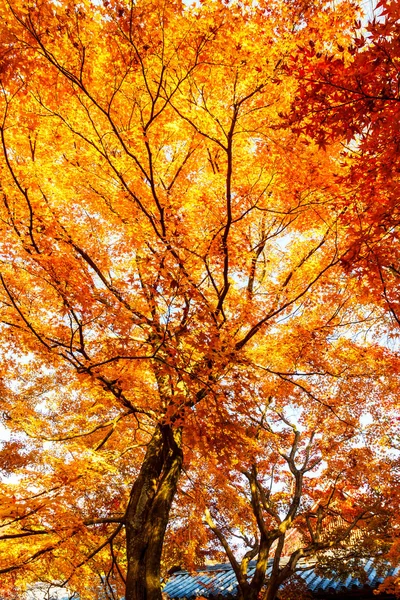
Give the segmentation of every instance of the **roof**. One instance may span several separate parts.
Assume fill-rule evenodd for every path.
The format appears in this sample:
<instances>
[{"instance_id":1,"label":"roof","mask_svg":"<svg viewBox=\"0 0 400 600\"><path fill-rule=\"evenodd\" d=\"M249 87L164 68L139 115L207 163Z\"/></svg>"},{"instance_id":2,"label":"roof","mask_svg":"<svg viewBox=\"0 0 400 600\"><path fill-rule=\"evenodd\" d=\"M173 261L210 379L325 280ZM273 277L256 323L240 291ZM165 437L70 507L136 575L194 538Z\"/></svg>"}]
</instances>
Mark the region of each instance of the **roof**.
<instances>
[{"instance_id":1,"label":"roof","mask_svg":"<svg viewBox=\"0 0 400 600\"><path fill-rule=\"evenodd\" d=\"M167 582L163 591L170 599L191 599L201 595L207 597L221 595L227 598L237 596L237 586L235 574L230 564L218 564L205 567L193 574L182 570L175 573ZM382 582L385 577L398 574L400 570L400 566L396 568L388 568L384 577L378 574L372 559L364 561L363 567L366 573L366 584L349 575L346 580L336 577L326 577L319 575L315 572L315 564L303 563L300 568L305 569L300 575L313 595L320 596L321 592L332 593L343 592L347 590L361 590L366 587L374 589ZM255 562L251 562L247 573L251 576L255 569Z\"/></svg>"}]
</instances>

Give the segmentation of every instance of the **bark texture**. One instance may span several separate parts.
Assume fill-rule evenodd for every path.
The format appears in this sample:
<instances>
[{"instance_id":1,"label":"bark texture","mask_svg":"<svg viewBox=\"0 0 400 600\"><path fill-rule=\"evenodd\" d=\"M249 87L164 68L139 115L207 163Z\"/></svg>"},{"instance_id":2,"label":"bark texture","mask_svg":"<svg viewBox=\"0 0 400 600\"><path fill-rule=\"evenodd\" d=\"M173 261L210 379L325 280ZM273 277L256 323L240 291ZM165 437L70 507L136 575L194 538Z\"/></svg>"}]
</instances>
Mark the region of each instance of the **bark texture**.
<instances>
[{"instance_id":1,"label":"bark texture","mask_svg":"<svg viewBox=\"0 0 400 600\"><path fill-rule=\"evenodd\" d=\"M180 428L174 428L169 425L158 425L149 444L139 475L132 489L131 496L126 515L127 555L128 565L125 600L161 600L160 575L160 563L164 536L168 520L170 508L174 497L182 467L183 454L181 446L182 432Z\"/></svg>"}]
</instances>

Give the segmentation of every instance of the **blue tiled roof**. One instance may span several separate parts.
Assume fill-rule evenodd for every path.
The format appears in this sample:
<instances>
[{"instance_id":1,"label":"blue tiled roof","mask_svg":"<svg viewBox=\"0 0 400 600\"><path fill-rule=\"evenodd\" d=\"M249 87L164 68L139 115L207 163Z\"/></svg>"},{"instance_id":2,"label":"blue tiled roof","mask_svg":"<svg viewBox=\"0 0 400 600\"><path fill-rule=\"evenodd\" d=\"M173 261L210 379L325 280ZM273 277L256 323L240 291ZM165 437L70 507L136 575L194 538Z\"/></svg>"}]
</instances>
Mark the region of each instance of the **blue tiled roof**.
<instances>
[{"instance_id":1,"label":"blue tiled roof","mask_svg":"<svg viewBox=\"0 0 400 600\"><path fill-rule=\"evenodd\" d=\"M167 582L163 591L170 599L176 600L185 598L189 600L198 596L221 595L227 597L237 595L236 577L232 568L229 564L218 564L211 566L207 566L193 574L183 571L176 572ZM316 593L324 591L336 592L354 588L361 588L366 585L373 589L383 580L383 576L378 576L372 559L364 562L363 567L366 574L366 583L350 576L345 581L341 577L324 577L315 572L315 564L302 562L300 566L302 570L301 575L310 591ZM400 566L395 569L389 567L385 576L393 575L400 573ZM248 573L251 577L254 572L255 562L249 564Z\"/></svg>"}]
</instances>

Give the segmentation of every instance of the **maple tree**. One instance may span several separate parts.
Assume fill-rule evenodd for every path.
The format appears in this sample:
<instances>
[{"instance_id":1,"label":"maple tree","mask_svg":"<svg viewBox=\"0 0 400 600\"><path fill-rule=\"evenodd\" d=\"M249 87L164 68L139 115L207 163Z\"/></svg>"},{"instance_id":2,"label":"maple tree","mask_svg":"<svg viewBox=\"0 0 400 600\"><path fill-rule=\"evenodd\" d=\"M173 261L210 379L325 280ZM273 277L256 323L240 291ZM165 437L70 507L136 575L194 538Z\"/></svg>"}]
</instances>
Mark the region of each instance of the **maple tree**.
<instances>
[{"instance_id":1,"label":"maple tree","mask_svg":"<svg viewBox=\"0 0 400 600\"><path fill-rule=\"evenodd\" d=\"M285 2L229 5L212 1L189 7L176 2L63 2L1 2L1 241L2 419L11 439L2 442L2 472L15 478L1 482L0 574L8 577L10 593L36 581L58 582L78 591L82 599L95 597L98 584L110 595L124 593L126 599L159 599L162 549L174 498L173 519L183 520L190 504L181 503L186 483L178 490L182 469L197 476L208 455L219 453L222 469L246 447L249 457L256 455L240 426L271 396L278 394L281 405L308 408L315 423L321 409L330 425L326 445L334 454L336 426L354 434L362 414L396 393L397 370L388 382L386 352L376 340L355 343L350 337L371 327L378 331L384 315L365 286L355 291L343 266L351 254L342 215L337 144L322 152L311 140L282 128L298 83L284 67L289 56L308 39L310 30L320 32L322 43L345 43L348 38L346 23L354 17L354 5L343 2L335 9L322 3ZM353 392L351 383L359 365L368 364L368 382L379 372L379 385ZM337 336L346 331L345 344ZM173 545L172 525L167 533Z\"/></svg>"},{"instance_id":2,"label":"maple tree","mask_svg":"<svg viewBox=\"0 0 400 600\"><path fill-rule=\"evenodd\" d=\"M290 118L296 129L306 132L322 146L333 140L341 140L344 146L341 158L343 190L339 202L345 210L342 217L352 244L351 254L344 260L347 267L361 273L375 289L375 297L381 295L398 327L398 281L399 167L398 125L399 117L399 83L398 64L400 57L399 32L399 5L386 0L382 0L375 5L373 16L368 20L357 19L349 26L350 38L347 44L337 44L325 50L311 39L294 53L285 67L298 77L299 88Z\"/></svg>"}]
</instances>

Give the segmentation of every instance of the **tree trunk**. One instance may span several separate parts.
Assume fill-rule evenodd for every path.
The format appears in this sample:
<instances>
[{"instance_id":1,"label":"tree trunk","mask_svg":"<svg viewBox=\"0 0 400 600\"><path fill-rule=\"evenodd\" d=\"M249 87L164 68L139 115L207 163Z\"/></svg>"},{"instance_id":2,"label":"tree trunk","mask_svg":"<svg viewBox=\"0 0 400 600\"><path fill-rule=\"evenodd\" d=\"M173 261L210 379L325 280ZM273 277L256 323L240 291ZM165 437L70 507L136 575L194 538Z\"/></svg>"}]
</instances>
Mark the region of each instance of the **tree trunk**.
<instances>
[{"instance_id":1,"label":"tree trunk","mask_svg":"<svg viewBox=\"0 0 400 600\"><path fill-rule=\"evenodd\" d=\"M149 444L139 475L133 486L130 500L126 514L127 558L128 565L125 600L161 600L160 577L160 564L164 537L170 509L176 490L182 467L183 456L181 446L182 433L181 428L173 428L169 425L158 425Z\"/></svg>"}]
</instances>

